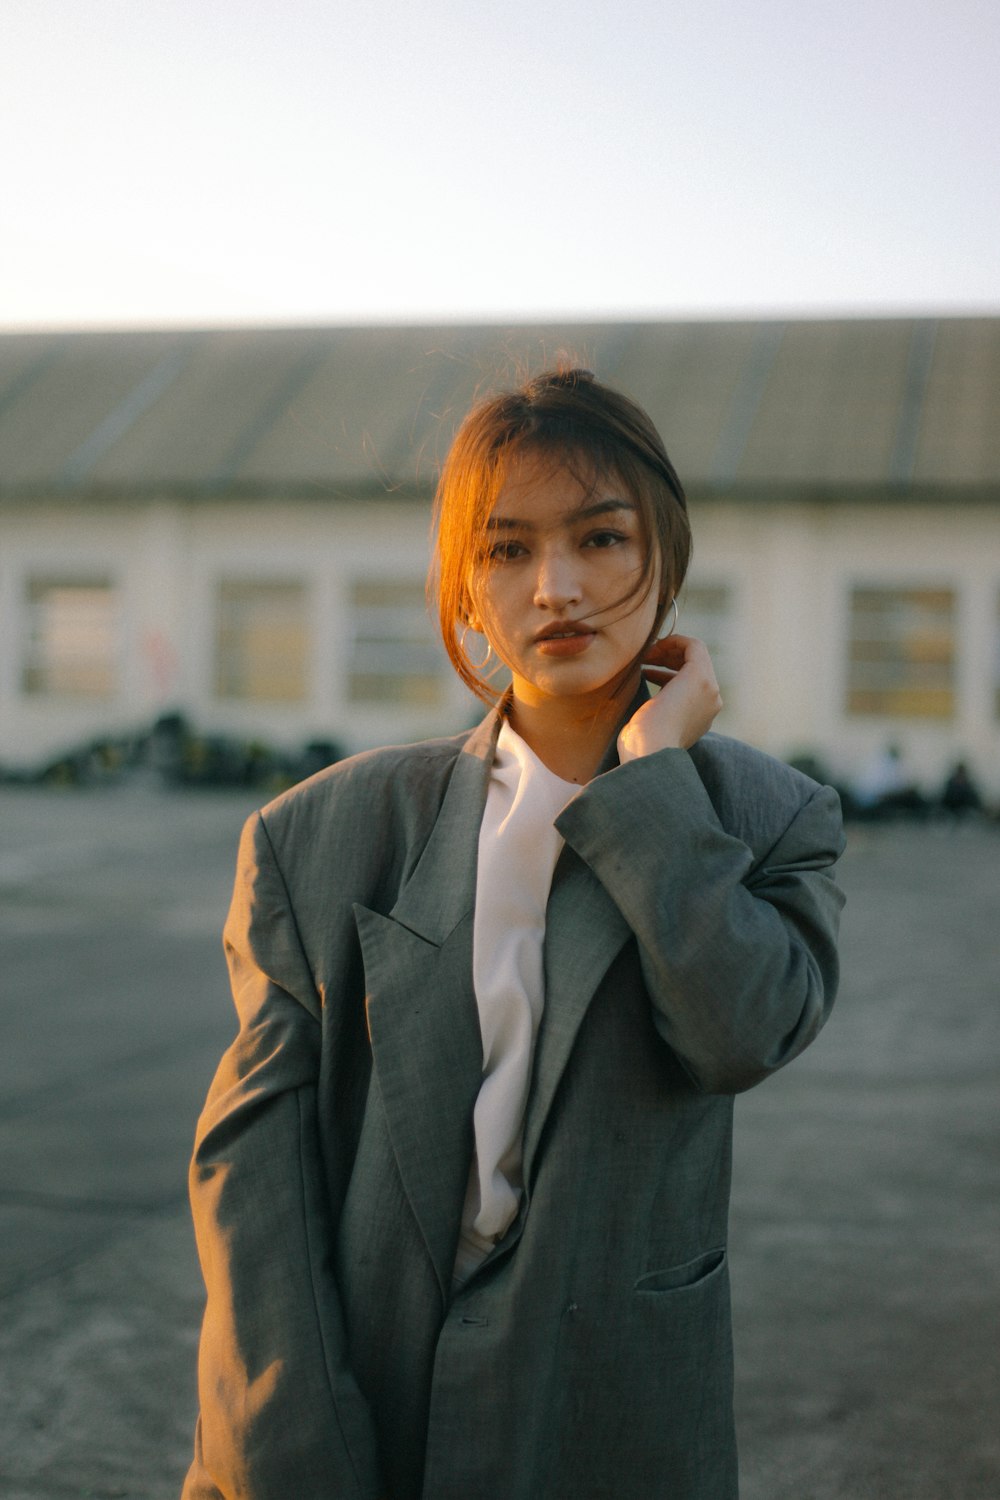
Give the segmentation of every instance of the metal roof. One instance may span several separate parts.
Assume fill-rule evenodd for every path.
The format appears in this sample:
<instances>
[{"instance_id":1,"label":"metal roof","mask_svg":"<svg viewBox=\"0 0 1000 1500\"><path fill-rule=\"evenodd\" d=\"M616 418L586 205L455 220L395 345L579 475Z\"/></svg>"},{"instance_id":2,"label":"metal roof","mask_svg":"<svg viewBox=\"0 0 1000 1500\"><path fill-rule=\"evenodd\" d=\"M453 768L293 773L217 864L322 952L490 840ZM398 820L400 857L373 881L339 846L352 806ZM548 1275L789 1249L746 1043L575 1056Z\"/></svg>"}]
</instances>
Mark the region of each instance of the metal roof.
<instances>
[{"instance_id":1,"label":"metal roof","mask_svg":"<svg viewBox=\"0 0 1000 1500\"><path fill-rule=\"evenodd\" d=\"M204 496L426 494L455 425L474 398L567 354L638 399L657 423L691 493L789 496L940 495L942 491L1000 500L1000 318L960 317L417 327L181 330L0 335L0 498L36 495Z\"/></svg>"}]
</instances>

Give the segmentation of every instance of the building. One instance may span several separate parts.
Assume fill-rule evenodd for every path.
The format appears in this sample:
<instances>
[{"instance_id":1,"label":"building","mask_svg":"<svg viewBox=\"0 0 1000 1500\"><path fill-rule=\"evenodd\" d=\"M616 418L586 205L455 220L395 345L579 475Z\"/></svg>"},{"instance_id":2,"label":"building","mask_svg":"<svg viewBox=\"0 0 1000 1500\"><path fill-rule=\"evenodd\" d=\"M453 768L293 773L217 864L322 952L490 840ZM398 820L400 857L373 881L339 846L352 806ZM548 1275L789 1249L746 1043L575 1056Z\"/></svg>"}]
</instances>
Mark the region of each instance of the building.
<instances>
[{"instance_id":1,"label":"building","mask_svg":"<svg viewBox=\"0 0 1000 1500\"><path fill-rule=\"evenodd\" d=\"M435 465L473 396L566 353L642 401L658 424L690 494L696 558L682 602L683 629L704 635L715 651L727 705L718 726L780 755L819 754L836 776L848 777L891 741L929 787L962 755L995 797L1000 780L1000 318L931 318L643 323L557 326L183 331L3 335L0 339L0 763L29 767L94 734L134 728L178 709L205 731L256 735L285 745L331 737L352 748L450 730L470 722L476 707L453 679L423 602Z\"/></svg>"}]
</instances>

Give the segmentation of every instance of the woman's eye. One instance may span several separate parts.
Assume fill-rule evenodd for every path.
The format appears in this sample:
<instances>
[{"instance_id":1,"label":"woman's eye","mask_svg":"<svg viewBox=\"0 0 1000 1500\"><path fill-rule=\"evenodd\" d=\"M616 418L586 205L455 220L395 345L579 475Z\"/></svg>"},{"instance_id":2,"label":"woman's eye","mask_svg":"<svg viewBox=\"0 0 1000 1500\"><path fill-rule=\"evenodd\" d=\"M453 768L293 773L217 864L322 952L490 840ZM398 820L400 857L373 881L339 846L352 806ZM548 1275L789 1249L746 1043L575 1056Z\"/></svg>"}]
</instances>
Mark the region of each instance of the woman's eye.
<instances>
[{"instance_id":1,"label":"woman's eye","mask_svg":"<svg viewBox=\"0 0 1000 1500\"><path fill-rule=\"evenodd\" d=\"M621 532L609 530L604 530L590 534L586 539L585 545L596 548L606 548L614 546L627 540L626 536Z\"/></svg>"},{"instance_id":2,"label":"woman's eye","mask_svg":"<svg viewBox=\"0 0 1000 1500\"><path fill-rule=\"evenodd\" d=\"M488 560L492 562L501 562L510 560L524 553L525 549L520 542L508 539L492 544L488 550L487 555Z\"/></svg>"}]
</instances>

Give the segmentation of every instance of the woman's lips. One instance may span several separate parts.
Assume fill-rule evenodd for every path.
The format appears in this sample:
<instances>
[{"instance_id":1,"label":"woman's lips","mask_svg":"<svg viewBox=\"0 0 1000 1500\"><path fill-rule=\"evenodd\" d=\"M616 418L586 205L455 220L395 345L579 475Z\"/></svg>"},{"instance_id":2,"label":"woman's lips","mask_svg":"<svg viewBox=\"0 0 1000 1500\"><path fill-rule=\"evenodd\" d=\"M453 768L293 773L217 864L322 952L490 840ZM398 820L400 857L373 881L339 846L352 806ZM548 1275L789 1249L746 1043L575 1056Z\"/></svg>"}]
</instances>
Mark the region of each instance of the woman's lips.
<instances>
[{"instance_id":1,"label":"woman's lips","mask_svg":"<svg viewBox=\"0 0 1000 1500\"><path fill-rule=\"evenodd\" d=\"M558 657L572 657L585 651L594 638L595 631L574 631L567 634L553 634L536 639L536 648L541 654Z\"/></svg>"}]
</instances>

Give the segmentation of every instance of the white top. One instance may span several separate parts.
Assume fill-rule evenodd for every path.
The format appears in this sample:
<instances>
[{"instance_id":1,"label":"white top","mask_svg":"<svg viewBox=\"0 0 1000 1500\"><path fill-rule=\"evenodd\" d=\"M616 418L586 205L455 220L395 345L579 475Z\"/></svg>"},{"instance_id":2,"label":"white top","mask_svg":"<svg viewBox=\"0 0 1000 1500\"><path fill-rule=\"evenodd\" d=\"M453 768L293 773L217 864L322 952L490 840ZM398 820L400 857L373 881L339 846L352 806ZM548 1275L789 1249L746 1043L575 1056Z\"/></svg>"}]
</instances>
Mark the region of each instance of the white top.
<instances>
[{"instance_id":1,"label":"white top","mask_svg":"<svg viewBox=\"0 0 1000 1500\"><path fill-rule=\"evenodd\" d=\"M483 1042L483 1080L473 1112L475 1150L471 1166L455 1268L455 1280L464 1281L515 1219L521 1195L522 1130L535 1044L544 1002L543 952L546 908L554 869L563 841L552 823L582 787L553 774L505 721L499 733L479 838L473 940L473 978Z\"/></svg>"}]
</instances>

